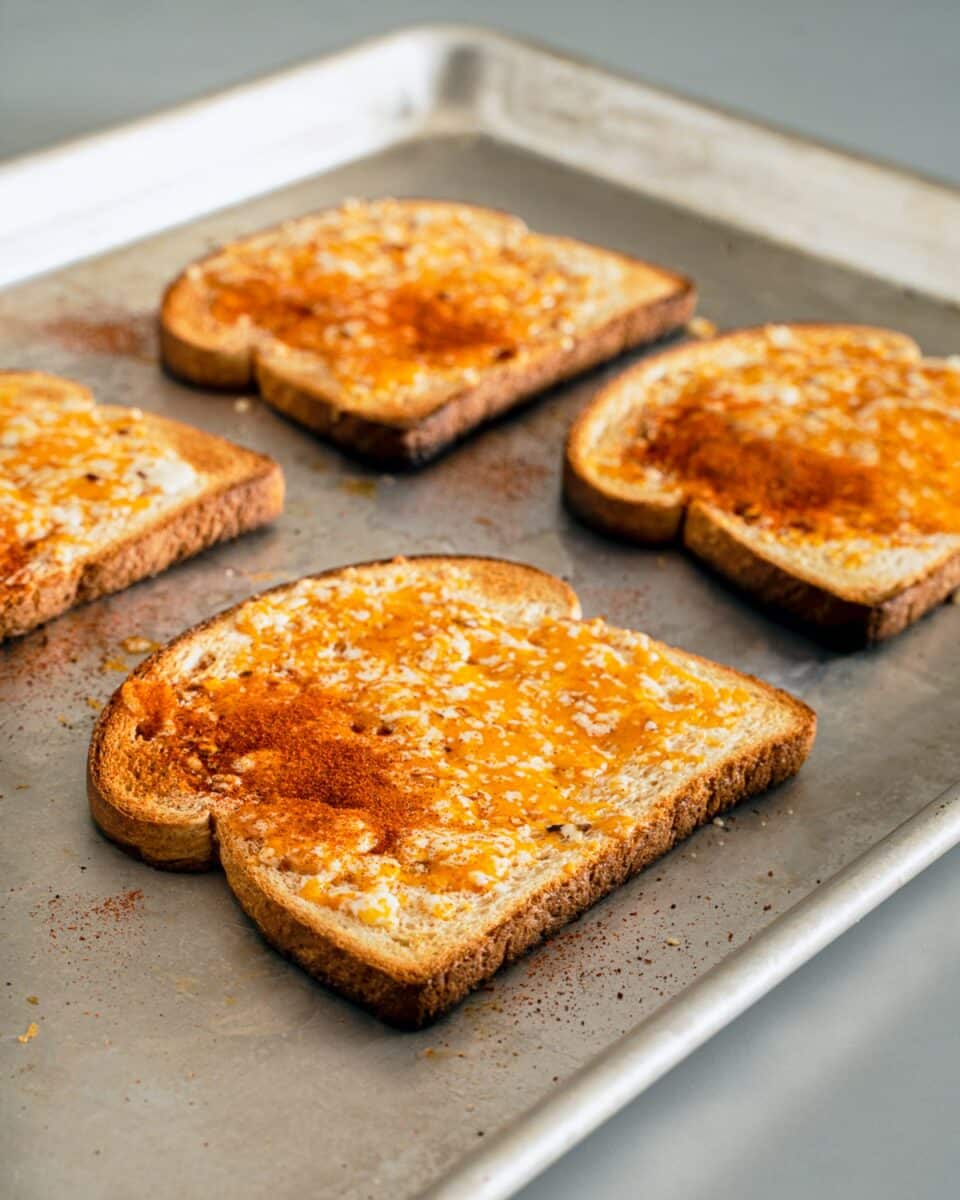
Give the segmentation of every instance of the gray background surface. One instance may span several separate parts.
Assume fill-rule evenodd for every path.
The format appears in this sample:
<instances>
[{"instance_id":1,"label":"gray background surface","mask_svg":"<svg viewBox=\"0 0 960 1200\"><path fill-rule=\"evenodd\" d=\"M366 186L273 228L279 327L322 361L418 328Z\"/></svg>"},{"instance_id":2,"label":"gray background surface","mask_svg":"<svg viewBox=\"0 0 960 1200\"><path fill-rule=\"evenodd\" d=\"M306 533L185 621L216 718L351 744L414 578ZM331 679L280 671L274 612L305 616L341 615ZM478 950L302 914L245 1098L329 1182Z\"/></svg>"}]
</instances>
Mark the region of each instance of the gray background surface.
<instances>
[{"instance_id":1,"label":"gray background surface","mask_svg":"<svg viewBox=\"0 0 960 1200\"><path fill-rule=\"evenodd\" d=\"M960 99L956 56L960 38L960 4L955 0L670 0L355 0L168 0L165 4L109 0L0 0L0 155L15 153L138 115L404 24L421 21L482 21L590 57L603 64L925 172L960 181Z\"/></svg>"},{"instance_id":2,"label":"gray background surface","mask_svg":"<svg viewBox=\"0 0 960 1200\"><path fill-rule=\"evenodd\" d=\"M615 4L507 2L325 4L285 0L260 5L236 0L199 0L146 6L111 0L0 0L0 157L29 150L155 109L411 21L477 19L544 40L629 73L945 179L960 181L960 78L956 68L960 7L956 0L932 0L912 6L887 1L749 0L720 5L703 0ZM960 1064L960 922L960 852L955 851L794 977L528 1188L523 1200L646 1196L695 1200L793 1199L817 1194L876 1200L955 1196L960 1186L960 1150L956 1135Z\"/></svg>"}]
</instances>

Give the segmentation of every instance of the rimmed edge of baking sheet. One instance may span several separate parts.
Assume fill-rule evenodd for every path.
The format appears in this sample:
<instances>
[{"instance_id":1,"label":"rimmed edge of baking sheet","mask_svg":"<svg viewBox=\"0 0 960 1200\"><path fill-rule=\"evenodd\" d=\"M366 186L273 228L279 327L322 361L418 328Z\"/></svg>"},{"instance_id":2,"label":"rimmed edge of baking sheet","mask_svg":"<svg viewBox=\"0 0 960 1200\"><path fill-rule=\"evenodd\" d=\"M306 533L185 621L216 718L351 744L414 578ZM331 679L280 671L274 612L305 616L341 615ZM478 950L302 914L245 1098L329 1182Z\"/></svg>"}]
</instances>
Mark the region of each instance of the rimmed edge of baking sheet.
<instances>
[{"instance_id":1,"label":"rimmed edge of baking sheet","mask_svg":"<svg viewBox=\"0 0 960 1200\"><path fill-rule=\"evenodd\" d=\"M0 193L4 198L4 228L0 235L0 285L8 284L282 186L409 137L484 133L635 188L640 192L822 257L960 304L960 190L802 138L606 71L550 50L483 28L436 25L403 30L103 133L0 165Z\"/></svg>"},{"instance_id":2,"label":"rimmed edge of baking sheet","mask_svg":"<svg viewBox=\"0 0 960 1200\"><path fill-rule=\"evenodd\" d=\"M422 1200L501 1200L522 1187L739 1015L960 841L960 785L952 786L742 947L605 1050L558 1091L494 1137L441 1180L421 1194Z\"/></svg>"}]
</instances>

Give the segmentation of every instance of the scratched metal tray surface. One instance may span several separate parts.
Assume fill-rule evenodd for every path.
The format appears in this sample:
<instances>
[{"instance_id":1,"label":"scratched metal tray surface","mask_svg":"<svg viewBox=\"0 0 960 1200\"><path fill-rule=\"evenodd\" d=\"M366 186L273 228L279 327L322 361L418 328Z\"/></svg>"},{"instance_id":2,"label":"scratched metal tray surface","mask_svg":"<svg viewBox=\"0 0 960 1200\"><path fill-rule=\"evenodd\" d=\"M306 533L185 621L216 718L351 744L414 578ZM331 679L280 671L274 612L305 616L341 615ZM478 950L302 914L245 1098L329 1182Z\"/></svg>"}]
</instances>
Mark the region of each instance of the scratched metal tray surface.
<instances>
[{"instance_id":1,"label":"scratched metal tray surface","mask_svg":"<svg viewBox=\"0 0 960 1200\"><path fill-rule=\"evenodd\" d=\"M0 790L4 825L0 1020L4 1118L0 1123L3 1193L20 1197L220 1194L372 1198L505 1196L960 838L960 607L947 605L883 648L841 657L760 614L678 551L648 552L597 537L563 511L559 488L560 449L570 420L622 361L545 395L414 476L388 476L366 470L260 404L182 387L159 371L153 320L162 287L184 264L223 240L353 195L412 194L457 198L514 210L538 228L586 238L687 271L699 282L702 312L722 327L779 319L858 320L909 331L932 354L958 350L958 313L933 273L924 296L922 252L895 268L911 289L769 241L735 226L650 195L663 181L617 179L616 150L567 113L560 153L533 138L546 110L535 72L570 72L595 110L606 85L643 107L651 92L490 34L423 29L140 126L140 139L207 137L279 139L244 121L283 84L321 89L354 73L355 137L327 125L265 165L261 190L237 176L234 207L217 184L161 178L152 157L133 195L127 131L0 171L20 201L21 244L51 271L0 293L0 364L60 372L89 384L101 400L141 405L273 454L286 471L290 501L278 523L114 596L79 609L0 650ZM129 638L158 641L268 585L352 560L426 552L495 554L538 565L572 582L588 614L598 614L759 675L804 697L821 715L818 742L800 777L698 834L425 1032L401 1035L326 991L263 944L218 875L182 876L151 871L100 838L87 816L83 767L95 713L139 657ZM96 171L106 172L97 206L61 196L59 216L22 210L28 181ZM660 131L685 120L683 102L660 97ZM79 262L87 252L160 228L174 218L185 223ZM528 90L513 88L511 125L502 115L517 62ZM363 89L382 91L368 129ZM916 203L956 204L952 194L921 195ZM755 130L782 154L786 138ZM729 118L732 142L751 129ZM844 258L842 243L819 251Z\"/></svg>"}]
</instances>

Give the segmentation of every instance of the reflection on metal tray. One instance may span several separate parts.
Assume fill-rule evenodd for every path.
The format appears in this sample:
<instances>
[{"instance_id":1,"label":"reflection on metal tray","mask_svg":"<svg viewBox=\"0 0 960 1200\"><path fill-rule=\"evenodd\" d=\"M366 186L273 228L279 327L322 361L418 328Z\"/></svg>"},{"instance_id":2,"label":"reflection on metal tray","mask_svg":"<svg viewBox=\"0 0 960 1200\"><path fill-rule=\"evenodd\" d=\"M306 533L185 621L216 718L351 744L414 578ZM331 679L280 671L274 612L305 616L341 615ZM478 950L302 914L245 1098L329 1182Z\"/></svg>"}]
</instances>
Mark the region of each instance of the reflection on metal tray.
<instances>
[{"instance_id":1,"label":"reflection on metal tray","mask_svg":"<svg viewBox=\"0 0 960 1200\"><path fill-rule=\"evenodd\" d=\"M237 1198L273 1191L349 1197L505 1196L960 838L959 753L960 608L947 606L881 649L840 658L756 612L679 552L649 553L602 539L574 522L559 503L560 444L571 417L621 362L550 393L415 476L373 475L253 400L186 390L158 370L153 316L165 282L214 243L355 194L413 194L460 198L517 211L539 229L567 233L668 264L698 279L702 313L723 327L772 319L859 320L905 329L933 354L957 349L955 307L693 213L715 172L718 212L770 232L777 196L729 210L730 162L746 177L773 162L780 192L814 160L847 188L848 235L823 195L783 235L862 266L896 196L907 196L956 236L960 201L956 194L803 144L488 34L422 31L394 38L54 155L0 169L0 190L15 201L10 226L39 266L59 269L0 294L0 350L4 364L58 371L91 385L99 396L166 413L275 455L288 473L289 508L275 527L218 549L117 596L82 608L0 651L0 786L5 822L3 914L8 965L0 1007L5 1032L36 1022L36 1037L0 1045L14 1119L0 1125L0 1160L16 1164L17 1196L114 1194L162 1197L219 1188L227 1169ZM820 712L821 734L799 779L704 830L426 1032L402 1036L327 992L262 944L218 876L163 875L131 860L98 836L85 813L84 758L94 713L138 658L123 645L132 635L157 641L268 584L351 560L425 551L488 553L530 562L570 579L586 609L760 675L799 694ZM872 265L944 296L950 286L925 231ZM278 112L302 113L304 95L349 94L353 108L318 129L285 127ZM223 156L248 138L263 151L260 181ZM190 223L84 262L82 255L188 218ZM869 183L879 200L866 233L855 197ZM717 130L724 147L711 159L691 130ZM60 193L30 206L59 161ZM654 164L684 164L651 186L672 204L649 195ZM183 154L158 164L155 151L176 137ZM211 216L211 206L287 184ZM137 178L135 147L150 147Z\"/></svg>"}]
</instances>

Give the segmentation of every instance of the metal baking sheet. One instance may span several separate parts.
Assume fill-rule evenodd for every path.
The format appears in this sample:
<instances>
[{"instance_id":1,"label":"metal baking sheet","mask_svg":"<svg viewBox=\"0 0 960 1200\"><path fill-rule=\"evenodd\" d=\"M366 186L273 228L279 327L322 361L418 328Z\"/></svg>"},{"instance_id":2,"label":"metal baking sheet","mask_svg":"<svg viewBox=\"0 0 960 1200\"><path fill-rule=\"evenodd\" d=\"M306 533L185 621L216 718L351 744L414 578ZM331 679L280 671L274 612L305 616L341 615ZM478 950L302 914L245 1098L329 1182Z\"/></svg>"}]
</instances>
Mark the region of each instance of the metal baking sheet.
<instances>
[{"instance_id":1,"label":"metal baking sheet","mask_svg":"<svg viewBox=\"0 0 960 1200\"><path fill-rule=\"evenodd\" d=\"M663 181L616 179L621 161L567 105L563 155L531 149L546 119L543 91L512 89L506 63L521 50L502 38L427 30L408 35L392 101L371 124L363 99L399 60L395 38L312 68L317 89L366 63L353 81L358 124L263 161L268 194L197 217L227 196L157 175L142 178L139 208L111 179L127 180L128 132L5 170L17 187L85 161L106 172L99 201L37 218L26 237L47 268L190 215L189 223L12 287L0 295L0 363L62 372L92 386L100 397L171 415L275 455L288 474L289 506L276 526L215 550L124 593L81 608L0 650L0 794L4 822L0 1071L3 1083L0 1160L6 1193L17 1197L230 1194L366 1198L506 1196L960 838L960 606L945 606L888 646L841 657L764 617L678 551L646 552L597 537L566 514L559 497L560 446L571 418L622 361L543 396L415 476L387 476L364 469L253 400L188 390L158 369L153 319L162 287L186 263L218 242L352 195L415 194L465 199L517 211L539 229L571 234L666 263L698 279L702 313L723 327L774 319L864 320L907 330L932 354L958 350L955 305L759 237L648 194ZM201 618L271 584L351 560L426 551L500 555L536 564L571 581L587 610L757 674L802 696L820 713L820 738L798 779L706 828L424 1033L401 1035L328 992L263 944L219 877L164 875L130 859L98 835L87 817L83 762L96 711L139 658L122 644L133 635L161 643ZM179 130L187 156L198 149L187 133L203 126L213 155L226 130L244 138L256 86L143 126L148 140ZM573 72L598 103L603 75L526 49L544 71ZM730 120L729 137L772 139L781 158L792 143ZM956 205L957 196L917 182L917 204ZM916 284L923 275L923 250L889 268ZM658 111L682 122L685 103L657 94ZM895 190L910 182L869 167ZM235 198L256 189L237 179Z\"/></svg>"}]
</instances>

